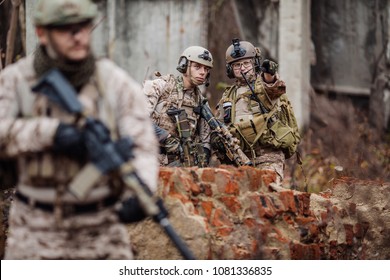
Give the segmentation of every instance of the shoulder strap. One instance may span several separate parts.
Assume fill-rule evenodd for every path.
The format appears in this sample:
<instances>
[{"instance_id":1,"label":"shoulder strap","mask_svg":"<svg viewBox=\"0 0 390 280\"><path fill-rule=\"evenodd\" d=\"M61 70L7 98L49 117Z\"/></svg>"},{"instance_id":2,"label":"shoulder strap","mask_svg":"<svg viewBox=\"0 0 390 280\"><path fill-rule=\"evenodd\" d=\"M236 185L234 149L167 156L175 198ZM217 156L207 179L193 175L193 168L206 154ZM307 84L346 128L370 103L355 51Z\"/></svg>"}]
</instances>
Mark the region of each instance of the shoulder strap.
<instances>
[{"instance_id":1,"label":"shoulder strap","mask_svg":"<svg viewBox=\"0 0 390 280\"><path fill-rule=\"evenodd\" d=\"M169 97L175 89L177 86L176 87L177 82L177 78L173 77L175 76L171 74L170 75L162 76L161 78L167 82L165 86L161 97L159 98L166 96L167 104L164 109L160 112L162 113L165 113L171 106L171 101Z\"/></svg>"}]
</instances>

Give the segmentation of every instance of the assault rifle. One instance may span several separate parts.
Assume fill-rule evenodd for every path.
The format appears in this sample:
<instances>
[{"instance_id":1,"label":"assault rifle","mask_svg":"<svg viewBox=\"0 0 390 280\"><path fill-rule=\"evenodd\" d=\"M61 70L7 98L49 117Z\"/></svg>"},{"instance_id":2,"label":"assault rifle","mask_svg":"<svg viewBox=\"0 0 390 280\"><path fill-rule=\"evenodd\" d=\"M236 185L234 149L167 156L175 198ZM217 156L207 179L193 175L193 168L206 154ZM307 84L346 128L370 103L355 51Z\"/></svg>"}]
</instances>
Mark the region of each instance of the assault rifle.
<instances>
[{"instance_id":1,"label":"assault rifle","mask_svg":"<svg viewBox=\"0 0 390 280\"><path fill-rule=\"evenodd\" d=\"M177 166L192 167L190 166L207 167L206 156L205 158L203 147L201 143L193 143L191 136L190 126L185 109L169 108L167 113L173 120L176 124L180 139L180 163L175 161L168 166Z\"/></svg>"},{"instance_id":2,"label":"assault rifle","mask_svg":"<svg viewBox=\"0 0 390 280\"><path fill-rule=\"evenodd\" d=\"M91 188L96 184L103 174L108 174L115 173L119 174L123 183L134 191L142 208L146 214L152 217L155 222L159 223L185 259L195 259L192 253L174 230L167 216L168 214L160 198L156 198L148 187L141 179L136 172L130 161L133 158L132 149L134 145L130 138L122 138L115 142L111 139L109 130L101 121L85 115L81 104L77 98L77 94L75 90L61 73L60 71L53 69L43 76L39 82L31 89L35 92L41 93L47 96L51 101L56 103L63 109L76 116L76 122L82 124L85 140L84 140L91 163L87 164L74 179L70 184L69 189L74 195L80 199L84 198Z\"/></svg>"},{"instance_id":3,"label":"assault rifle","mask_svg":"<svg viewBox=\"0 0 390 280\"><path fill-rule=\"evenodd\" d=\"M247 165L252 165L252 163L248 157L244 153L241 149L239 145L239 140L232 135L227 127L220 120L216 119L207 103L206 99L202 101L200 113L202 117L206 120L210 127L213 131L213 133L216 133L218 137L218 141L220 141L223 146L223 153L227 156L230 161L234 163L238 166Z\"/></svg>"}]
</instances>

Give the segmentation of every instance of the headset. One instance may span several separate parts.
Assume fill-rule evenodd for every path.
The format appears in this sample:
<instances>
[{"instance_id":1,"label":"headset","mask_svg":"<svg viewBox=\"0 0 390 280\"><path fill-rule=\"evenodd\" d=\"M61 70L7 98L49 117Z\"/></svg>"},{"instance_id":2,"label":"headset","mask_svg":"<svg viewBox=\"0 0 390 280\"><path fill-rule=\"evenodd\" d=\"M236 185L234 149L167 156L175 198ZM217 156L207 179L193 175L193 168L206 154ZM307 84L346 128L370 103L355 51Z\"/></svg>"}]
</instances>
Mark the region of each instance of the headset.
<instances>
[{"instance_id":1,"label":"headset","mask_svg":"<svg viewBox=\"0 0 390 280\"><path fill-rule=\"evenodd\" d=\"M232 39L233 49L230 55L234 59L242 57L246 54L246 50L240 46L240 40L238 39ZM255 47L255 55L253 59L254 59L254 71L258 74L261 70L261 52L259 48ZM235 78L234 71L231 65L231 63L227 63L226 66L226 72L227 76L231 79Z\"/></svg>"},{"instance_id":2,"label":"headset","mask_svg":"<svg viewBox=\"0 0 390 280\"><path fill-rule=\"evenodd\" d=\"M187 70L188 64L188 60L186 56L181 56L179 59L178 66L176 68L179 72L185 74Z\"/></svg>"}]
</instances>

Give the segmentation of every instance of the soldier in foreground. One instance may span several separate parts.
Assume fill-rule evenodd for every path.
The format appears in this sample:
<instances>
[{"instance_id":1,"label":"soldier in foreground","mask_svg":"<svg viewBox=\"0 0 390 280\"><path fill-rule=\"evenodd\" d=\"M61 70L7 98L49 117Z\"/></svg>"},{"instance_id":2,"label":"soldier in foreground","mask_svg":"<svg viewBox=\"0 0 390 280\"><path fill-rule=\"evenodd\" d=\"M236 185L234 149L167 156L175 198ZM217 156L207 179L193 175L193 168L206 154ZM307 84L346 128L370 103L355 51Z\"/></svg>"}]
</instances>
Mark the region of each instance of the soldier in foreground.
<instances>
[{"instance_id":1,"label":"soldier in foreground","mask_svg":"<svg viewBox=\"0 0 390 280\"><path fill-rule=\"evenodd\" d=\"M145 81L143 90L148 98L148 111L155 125L155 128L161 148L160 161L160 166L195 166L204 167L208 165L211 156L210 147L210 128L205 121L200 115L200 110L204 98L201 93L199 86L204 84L208 85L211 70L213 66L213 61L211 53L205 48L198 46L191 46L184 50L179 59L177 70L182 74L176 78L173 74L162 76L158 75L157 79Z\"/></svg>"},{"instance_id":2,"label":"soldier in foreground","mask_svg":"<svg viewBox=\"0 0 390 280\"><path fill-rule=\"evenodd\" d=\"M9 220L10 227L5 256L6 259L133 259L127 228L118 218L117 207L124 198L125 186L115 171L102 175L90 189L70 191L70 185L90 161L91 155L86 153L94 150L85 141L84 124L71 114L39 92L31 92L43 76L55 67L60 72L77 92L77 96L84 109L84 114L94 119L97 128L115 139L131 138L134 144L131 163L137 174L152 192L156 190L158 165L157 156L158 145L149 116L146 112L146 102L140 86L124 71L107 59L96 59L91 50L91 34L94 19L97 14L97 7L89 0L42 0L37 3L34 19L39 42L39 46L33 55L5 68L0 74L0 142L2 146L2 157L12 157L17 159L19 167L19 178ZM143 213L137 209L132 215L142 217ZM99 162L101 170L105 170L104 162ZM88 175L80 181L88 183ZM45 82L38 89L45 90Z\"/></svg>"},{"instance_id":3,"label":"soldier in foreground","mask_svg":"<svg viewBox=\"0 0 390 280\"><path fill-rule=\"evenodd\" d=\"M234 39L226 52L226 70L228 78L235 79L235 83L224 91L223 95L217 106L218 110L217 117L227 125L234 136L240 139L241 147L244 152L251 160L254 166L258 168L273 170L278 174L277 182L282 182L284 175L284 161L295 153L300 140L300 137L295 117L290 103L287 97L285 84L277 72L277 63L265 59L261 64L260 50L254 47L250 42Z\"/></svg>"}]
</instances>

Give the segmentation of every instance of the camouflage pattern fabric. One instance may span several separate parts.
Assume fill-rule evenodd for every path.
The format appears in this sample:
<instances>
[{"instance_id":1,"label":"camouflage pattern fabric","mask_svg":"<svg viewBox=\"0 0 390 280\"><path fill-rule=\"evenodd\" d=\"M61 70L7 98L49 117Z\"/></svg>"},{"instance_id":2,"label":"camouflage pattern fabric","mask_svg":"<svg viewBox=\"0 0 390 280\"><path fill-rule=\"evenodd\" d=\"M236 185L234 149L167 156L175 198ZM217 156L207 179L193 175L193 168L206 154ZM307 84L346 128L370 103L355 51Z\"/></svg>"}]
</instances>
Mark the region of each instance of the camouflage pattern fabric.
<instances>
[{"instance_id":1,"label":"camouflage pattern fabric","mask_svg":"<svg viewBox=\"0 0 390 280\"><path fill-rule=\"evenodd\" d=\"M10 225L11 232L7 240L7 245L5 259L15 260L20 259L117 259L133 259L128 232L126 226L118 222L118 219L112 208L103 210L96 213L86 214L68 217L64 217L59 225L54 215L27 205L15 199L11 207L10 216L11 216Z\"/></svg>"},{"instance_id":2,"label":"camouflage pattern fabric","mask_svg":"<svg viewBox=\"0 0 390 280\"><path fill-rule=\"evenodd\" d=\"M261 114L258 103L250 98L251 92L247 84L237 84L236 84L226 89L218 105L218 109L216 117L222 121L224 121L224 116L225 114L223 104L229 102L233 104L234 111L231 114L230 122L225 124L229 125L243 121L251 120L255 114ZM254 147L255 159L251 150L251 149L244 139L242 139L241 135L234 135L241 141L241 147L244 152L255 164L257 168L272 170L276 172L278 176L278 182L282 181L284 177L283 173L285 157L282 151L268 146L262 146L258 142ZM265 83L261 75L258 75L256 79L251 82L255 92L267 110L271 110L277 103L281 95L285 95L286 88L283 80L279 79L279 75L276 73L274 83ZM276 67L275 65L267 65L269 66ZM259 131L259 127L254 128Z\"/></svg>"},{"instance_id":3,"label":"camouflage pattern fabric","mask_svg":"<svg viewBox=\"0 0 390 280\"><path fill-rule=\"evenodd\" d=\"M191 137L194 143L199 141L206 148L210 149L210 128L203 118L200 118L199 115L194 112L194 108L198 106L203 98L199 89L198 88L186 90L183 87L183 82L182 77L175 77L172 75L166 75L152 80L148 80L144 82L143 90L148 99L148 111L154 123L166 130L174 137L179 138L177 126L170 116L167 114L168 108L182 108L186 111L191 129ZM160 165L164 166L168 164L168 161L165 155L160 155Z\"/></svg>"},{"instance_id":4,"label":"camouflage pattern fabric","mask_svg":"<svg viewBox=\"0 0 390 280\"><path fill-rule=\"evenodd\" d=\"M86 163L60 155L52 153L53 138L60 121L69 123L74 121L74 117L52 103L44 95L32 93L30 89L38 80L32 67L33 57L29 56L6 68L0 74L0 141L3 152L0 156L17 158L19 169L19 180L16 190L37 201L56 205L62 201L69 203L80 203L78 199L68 191L67 187L72 178L83 168ZM109 210L104 210L78 217L57 217L57 225L54 221L54 213L42 211L33 207L27 207L15 200L10 216L9 241L6 251L7 258L131 258L128 245L129 241L124 228ZM110 128L113 139L128 136L135 142L133 166L140 177L153 192L157 189L158 163L158 145L149 116L146 111L146 101L141 88L126 72L107 59L97 61L97 72L79 91L78 97L84 108L86 114L98 118ZM112 178L105 175L81 202L87 204L113 195L121 186L114 187ZM76 248L77 243L81 252L67 252L65 247ZM26 186L29 191L22 190L22 186ZM118 250L117 254L111 251Z\"/></svg>"}]
</instances>

